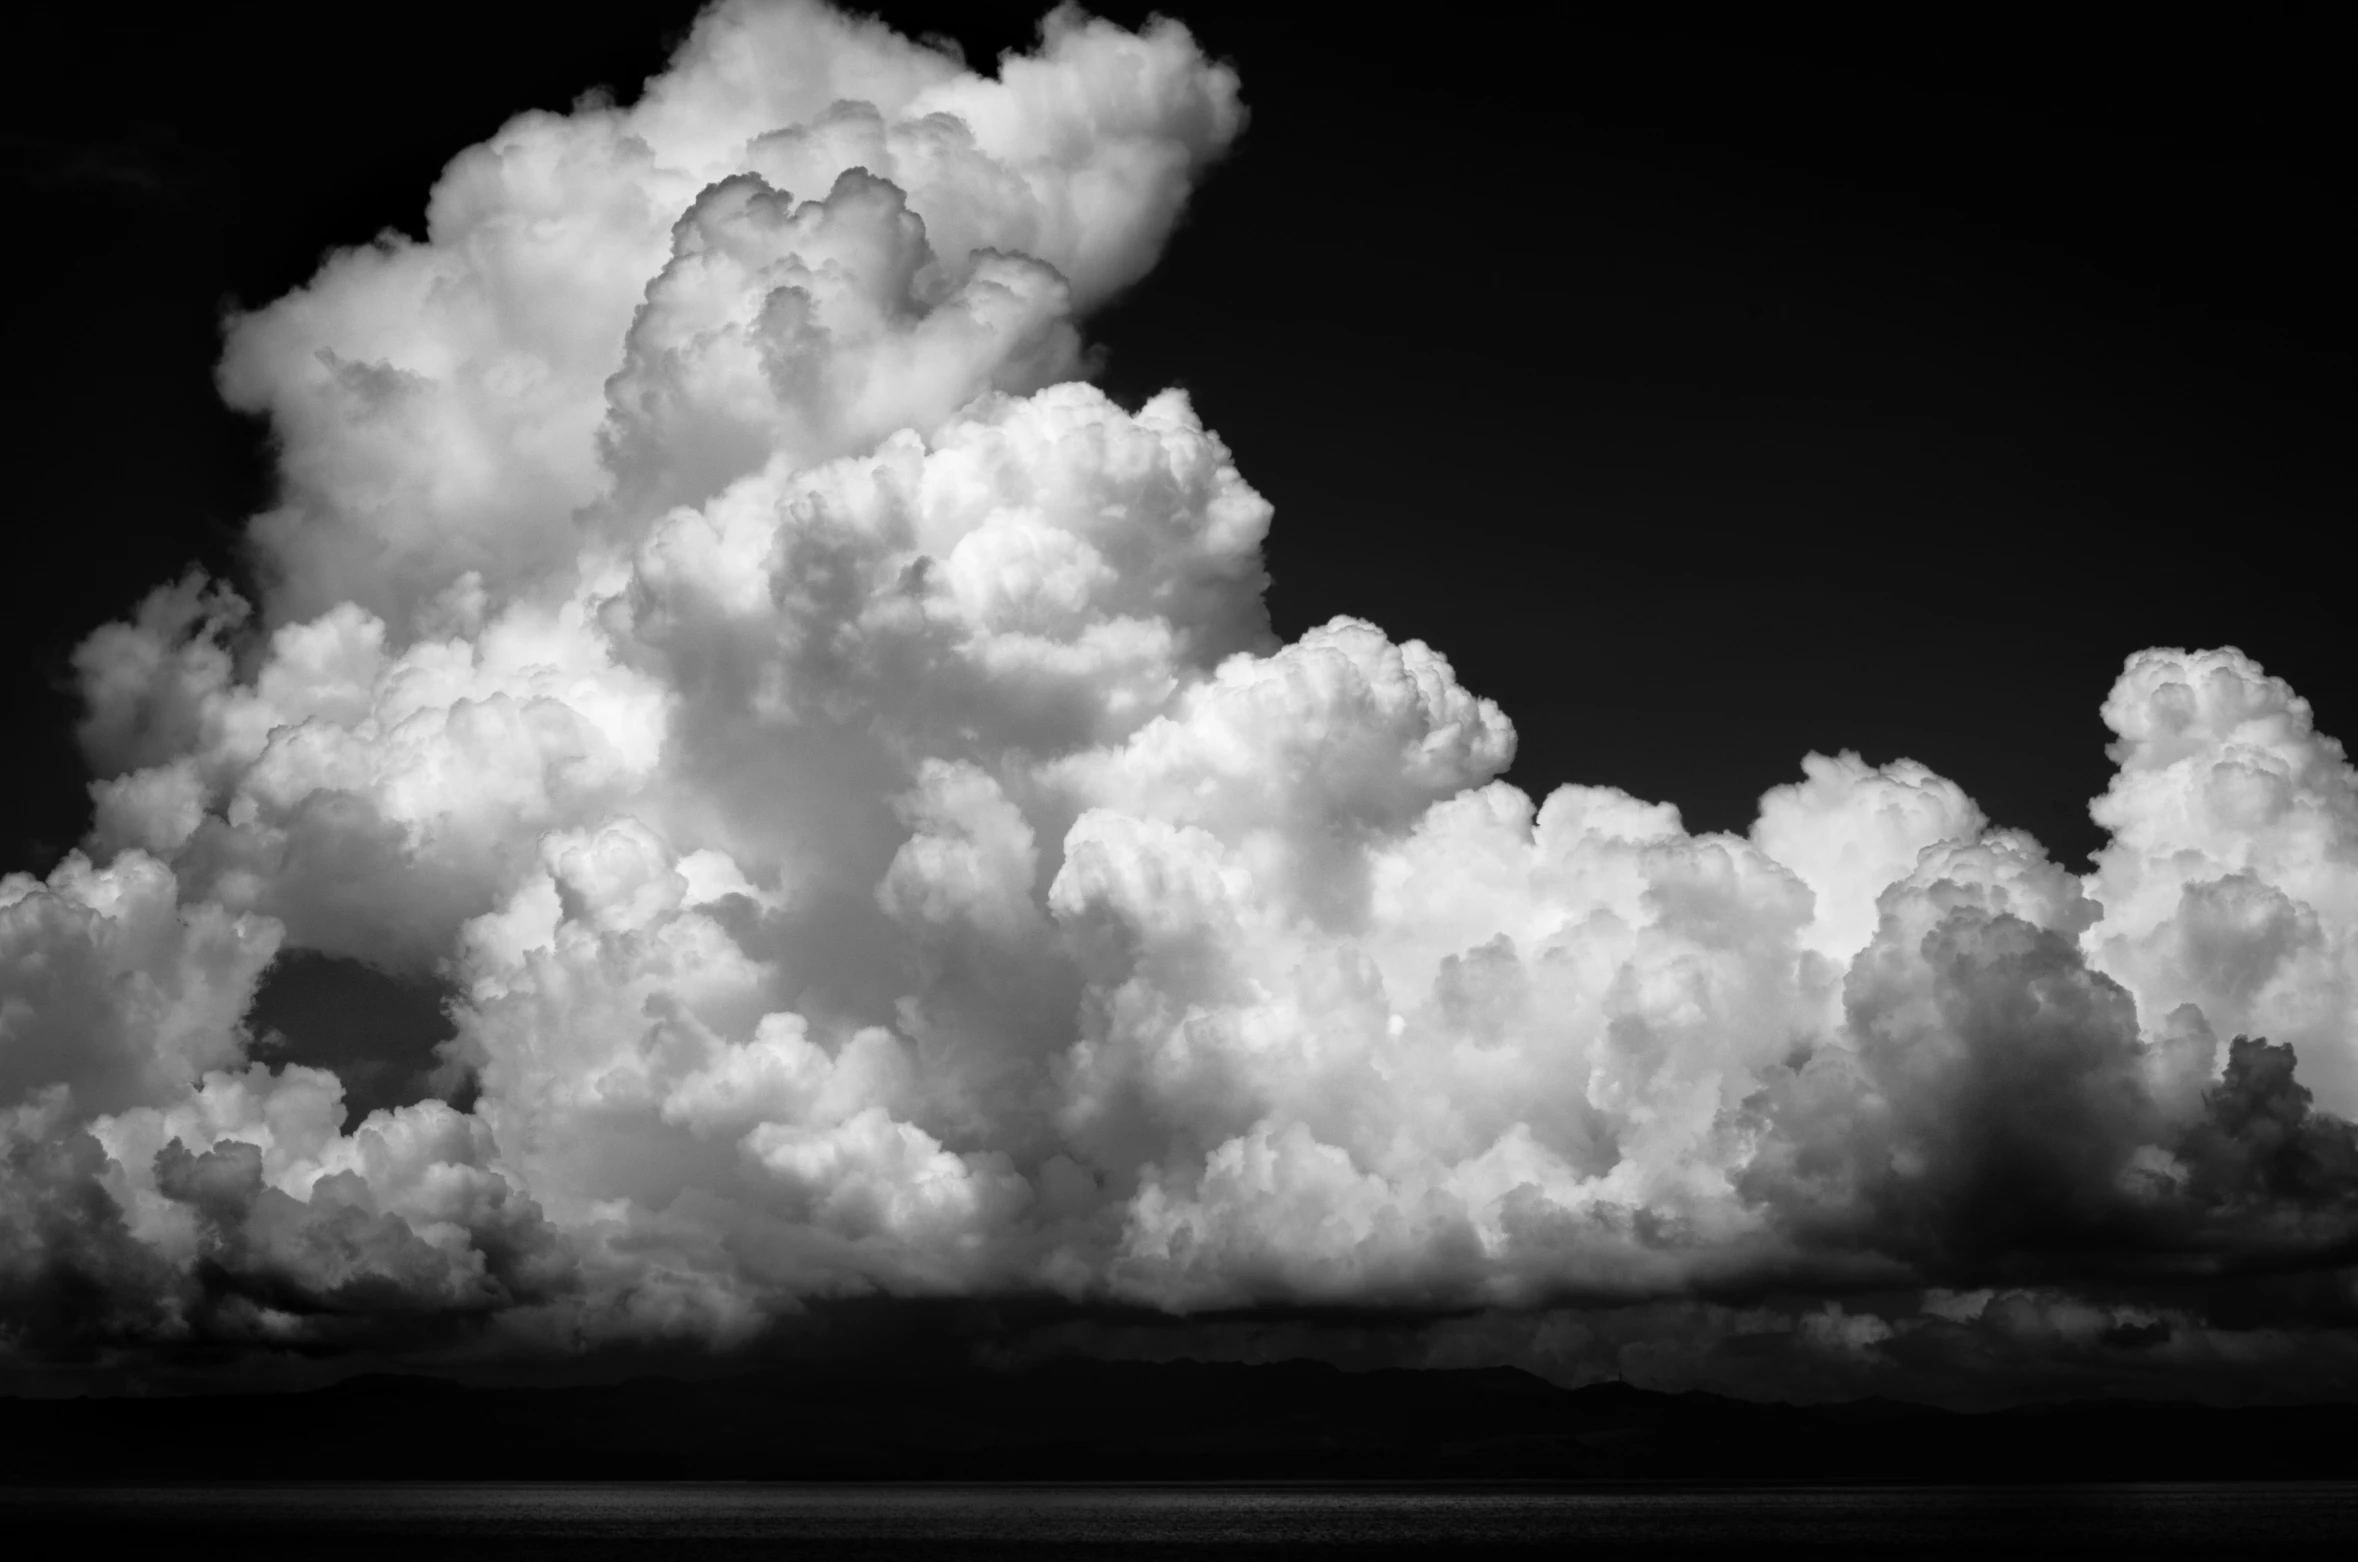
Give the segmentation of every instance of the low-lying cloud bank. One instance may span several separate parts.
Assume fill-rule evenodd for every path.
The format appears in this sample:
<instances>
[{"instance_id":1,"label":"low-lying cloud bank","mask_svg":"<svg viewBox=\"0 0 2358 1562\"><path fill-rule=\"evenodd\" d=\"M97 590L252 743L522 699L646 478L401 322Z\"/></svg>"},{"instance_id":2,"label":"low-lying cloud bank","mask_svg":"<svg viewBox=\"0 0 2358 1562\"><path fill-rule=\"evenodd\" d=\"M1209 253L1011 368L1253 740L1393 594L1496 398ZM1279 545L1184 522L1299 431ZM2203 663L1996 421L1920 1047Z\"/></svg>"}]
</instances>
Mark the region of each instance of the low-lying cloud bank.
<instances>
[{"instance_id":1,"label":"low-lying cloud bank","mask_svg":"<svg viewBox=\"0 0 2358 1562\"><path fill-rule=\"evenodd\" d=\"M308 286L232 324L220 383L281 437L284 502L252 530L271 588L258 610L204 579L166 587L80 652L97 815L85 852L0 886L0 1339L19 1362L179 1345L574 1351L604 1343L744 1341L816 1297L1047 1294L1182 1313L1269 1305L1506 1310L1729 1338L1767 1295L1905 1297L1880 1311L1788 1307L1763 1325L1844 1364L1981 1332L2230 1354L2350 1326L2358 1301L2358 778L2294 692L2235 649L2136 653L2103 706L2119 773L2094 810L2112 843L2078 876L1920 765L1810 755L1745 836L1687 834L1674 808L1579 785L1536 801L1503 782L1515 731L1434 649L1347 618L1280 645L1261 603L1269 509L1176 390L1129 412L1086 384L1081 319L1152 266L1194 186L1244 125L1237 78L1168 21L1136 35L1064 12L994 77L817 5L722 3L635 105L523 116L448 167L427 234L335 255ZM440 1099L374 1112L345 1131L339 1078L259 1054L246 1017L273 958L298 949L449 977L460 995Z\"/></svg>"}]
</instances>

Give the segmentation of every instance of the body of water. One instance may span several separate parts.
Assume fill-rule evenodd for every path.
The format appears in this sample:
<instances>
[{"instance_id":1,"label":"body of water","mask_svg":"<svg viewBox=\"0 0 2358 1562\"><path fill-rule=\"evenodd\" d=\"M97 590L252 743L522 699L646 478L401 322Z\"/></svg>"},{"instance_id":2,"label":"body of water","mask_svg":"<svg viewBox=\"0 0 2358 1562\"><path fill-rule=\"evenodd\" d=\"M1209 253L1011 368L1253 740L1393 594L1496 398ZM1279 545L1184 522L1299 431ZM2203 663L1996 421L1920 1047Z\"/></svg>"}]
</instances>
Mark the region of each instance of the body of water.
<instances>
[{"instance_id":1,"label":"body of water","mask_svg":"<svg viewBox=\"0 0 2358 1562\"><path fill-rule=\"evenodd\" d=\"M434 1562L520 1558L1200 1558L1212 1556L1636 1556L1834 1552L1860 1556L1985 1555L2254 1555L2358 1540L2358 1484L2182 1484L2005 1488L1891 1487L1411 1488L1392 1486L481 1484L0 1489L0 1535L25 1540L157 1546L159 1555L297 1554L336 1559L396 1555Z\"/></svg>"}]
</instances>

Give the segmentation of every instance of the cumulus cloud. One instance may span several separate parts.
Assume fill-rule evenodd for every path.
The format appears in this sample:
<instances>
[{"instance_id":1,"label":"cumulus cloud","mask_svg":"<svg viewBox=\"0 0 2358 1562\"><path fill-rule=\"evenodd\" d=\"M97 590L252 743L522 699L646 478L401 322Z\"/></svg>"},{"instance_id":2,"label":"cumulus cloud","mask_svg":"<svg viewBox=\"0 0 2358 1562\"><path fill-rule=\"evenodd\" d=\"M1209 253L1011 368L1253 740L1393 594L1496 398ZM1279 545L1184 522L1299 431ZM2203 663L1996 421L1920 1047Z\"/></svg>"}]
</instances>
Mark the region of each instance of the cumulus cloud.
<instances>
[{"instance_id":1,"label":"cumulus cloud","mask_svg":"<svg viewBox=\"0 0 2358 1562\"><path fill-rule=\"evenodd\" d=\"M941 419L983 387L1032 388L1072 366L1072 318L1150 268L1199 174L1242 127L1237 81L1167 21L1136 35L1065 10L1048 19L1039 49L980 77L939 53L812 2L716 4L637 104L523 115L453 161L432 193L423 242L394 235L333 259L307 286L233 324L220 374L230 404L269 416L284 442L285 503L255 523L281 581L273 616L292 621L350 601L403 627L470 571L495 595L537 584L574 566L584 512L698 502L778 449L809 458L845 453L909 423Z\"/></svg>"},{"instance_id":2,"label":"cumulus cloud","mask_svg":"<svg viewBox=\"0 0 2358 1562\"><path fill-rule=\"evenodd\" d=\"M2075 1287L2347 1273L2358 1189L2358 778L2291 691L2236 650L2139 652L2104 705L2120 772L2095 809L2112 842L2080 876L1918 764L1810 754L1745 836L1689 833L1672 807L1584 785L1536 801L1504 781L1516 734L1437 649L1346 617L1280 644L1262 606L1269 508L1177 390L1126 409L1087 384L1086 313L1144 275L1244 117L1237 79L1171 21L1134 34L1065 10L992 76L811 3L721 3L635 104L523 116L445 170L425 233L336 254L306 287L232 324L221 385L279 434L285 499L252 529L271 587L258 607L192 577L93 634L79 654L95 812L86 851L0 900L0 1308L15 1350L190 1339L312 1346L464 1326L534 1349L650 1339L741 1340L817 1297L1042 1293L1184 1313L1276 1302L1704 1318L1856 1365L1992 1320L2094 1307L2091 1339L2179 1339L2195 1315L2084 1300ZM459 995L442 1071L476 1093L345 1117L334 1072L255 1057L253 993L282 948L443 975ZM1827 1302L1752 1329L1763 1296L1792 1285L1921 1298L1900 1309Z\"/></svg>"}]
</instances>

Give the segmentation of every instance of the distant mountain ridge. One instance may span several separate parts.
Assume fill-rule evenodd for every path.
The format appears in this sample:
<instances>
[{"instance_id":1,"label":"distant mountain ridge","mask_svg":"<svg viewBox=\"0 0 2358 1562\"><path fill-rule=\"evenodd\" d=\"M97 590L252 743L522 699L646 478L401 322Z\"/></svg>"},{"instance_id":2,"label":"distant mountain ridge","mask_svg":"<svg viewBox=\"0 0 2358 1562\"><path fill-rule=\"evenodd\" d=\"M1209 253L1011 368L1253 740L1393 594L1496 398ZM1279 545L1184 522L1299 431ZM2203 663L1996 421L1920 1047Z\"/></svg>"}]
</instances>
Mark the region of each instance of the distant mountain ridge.
<instances>
[{"instance_id":1,"label":"distant mountain ridge","mask_svg":"<svg viewBox=\"0 0 2358 1562\"><path fill-rule=\"evenodd\" d=\"M423 1377L372 1374L308 1393L135 1399L0 1400L0 1446L9 1483L420 1479L1087 1480L1771 1480L2024 1481L2330 1479L2358 1478L2358 1405L2220 1409L2187 1404L2098 1403L1965 1415L1886 1399L1803 1407L1601 1384L1566 1391L1518 1369L1344 1371L1321 1363L1236 1364L1067 1360L1018 1371L787 1369L705 1381L650 1378L587 1387L483 1388Z\"/></svg>"}]
</instances>

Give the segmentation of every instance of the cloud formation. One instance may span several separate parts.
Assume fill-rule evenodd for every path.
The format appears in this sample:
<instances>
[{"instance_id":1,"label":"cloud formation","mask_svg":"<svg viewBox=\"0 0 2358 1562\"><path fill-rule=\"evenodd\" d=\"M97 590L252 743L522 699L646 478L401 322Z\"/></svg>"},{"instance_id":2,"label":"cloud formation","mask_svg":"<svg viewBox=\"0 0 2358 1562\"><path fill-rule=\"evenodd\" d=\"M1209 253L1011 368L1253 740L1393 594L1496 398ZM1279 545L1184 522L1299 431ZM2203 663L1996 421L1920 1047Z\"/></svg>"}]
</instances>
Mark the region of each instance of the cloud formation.
<instances>
[{"instance_id":1,"label":"cloud formation","mask_svg":"<svg viewBox=\"0 0 2358 1562\"><path fill-rule=\"evenodd\" d=\"M2093 809L2112 841L2082 877L1920 765L1810 755L1745 837L1687 833L1674 808L1583 785L1535 801L1504 781L1515 731L1433 648L1342 618L1281 645L1261 605L1269 509L1177 390L1127 410L1087 384L1083 318L1151 268L1195 185L1243 127L1238 81L1170 21L1134 34L1063 11L993 76L811 3L718 4L636 104L523 116L448 166L426 232L334 255L309 285L231 325L221 385L278 432L285 499L252 528L270 588L259 608L200 578L165 587L80 651L96 818L84 852L0 887L0 1331L18 1353L192 1340L311 1347L467 1328L518 1347L747 1338L814 1297L1039 1293L1183 1312L1257 1305L1741 1308L1795 1285L1923 1297L1903 1324L1831 1303L1786 1330L1848 1358L1979 1319L2093 1306L2072 1289L2306 1273L2309 1323L2358 1309L2358 778L2294 693L2236 650L2138 652L2103 706L2119 774ZM258 1059L246 1015L282 949L444 974L460 994L444 1073L476 1094L374 1111L346 1132L334 1073Z\"/></svg>"}]
</instances>

